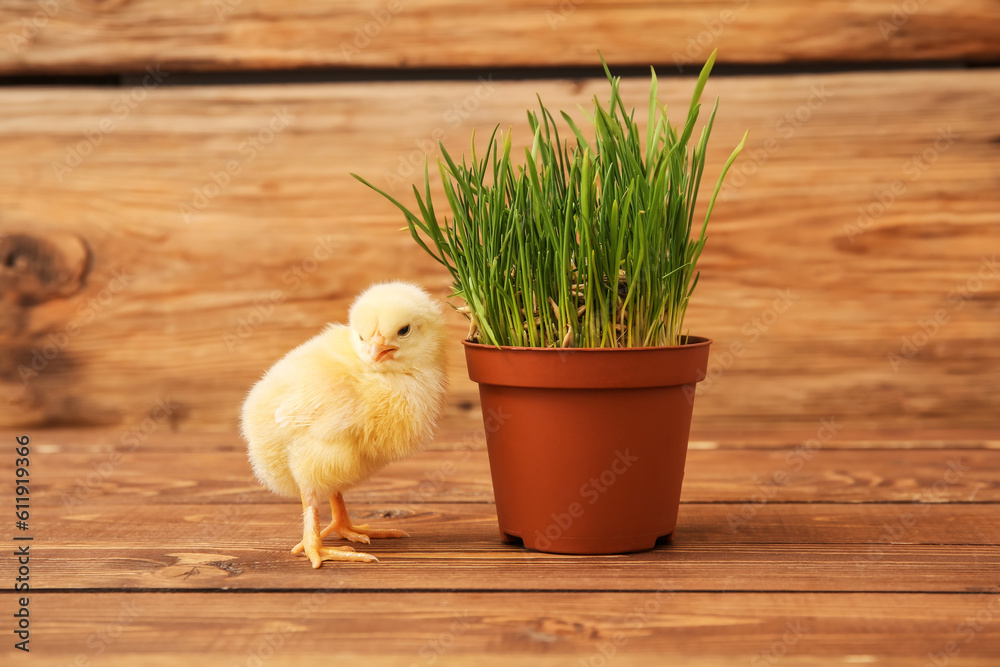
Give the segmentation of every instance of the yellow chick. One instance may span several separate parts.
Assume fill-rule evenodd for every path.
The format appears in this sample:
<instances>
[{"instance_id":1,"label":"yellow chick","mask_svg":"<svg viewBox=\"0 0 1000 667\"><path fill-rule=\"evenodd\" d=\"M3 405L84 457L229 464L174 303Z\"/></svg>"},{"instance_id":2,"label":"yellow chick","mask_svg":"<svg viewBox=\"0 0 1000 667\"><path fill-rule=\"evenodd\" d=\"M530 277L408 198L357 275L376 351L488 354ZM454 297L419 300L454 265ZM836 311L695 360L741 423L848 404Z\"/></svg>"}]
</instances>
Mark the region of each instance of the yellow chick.
<instances>
[{"instance_id":1,"label":"yellow chick","mask_svg":"<svg viewBox=\"0 0 1000 667\"><path fill-rule=\"evenodd\" d=\"M404 531L353 525L341 494L391 462L411 454L430 439L443 407L446 385L444 365L444 321L440 309L429 294L417 286L400 281L374 285L358 296L349 311L349 325L331 324L324 331L291 351L273 366L252 389L243 404L241 426L253 471L262 484L278 495L301 498L303 510L303 540L291 552L305 554L316 569L326 560L378 562L374 556L346 547L323 547L320 540L331 532L353 542L370 543L370 538L408 536ZM320 532L319 508L328 498L332 511L332 522Z\"/></svg>"}]
</instances>

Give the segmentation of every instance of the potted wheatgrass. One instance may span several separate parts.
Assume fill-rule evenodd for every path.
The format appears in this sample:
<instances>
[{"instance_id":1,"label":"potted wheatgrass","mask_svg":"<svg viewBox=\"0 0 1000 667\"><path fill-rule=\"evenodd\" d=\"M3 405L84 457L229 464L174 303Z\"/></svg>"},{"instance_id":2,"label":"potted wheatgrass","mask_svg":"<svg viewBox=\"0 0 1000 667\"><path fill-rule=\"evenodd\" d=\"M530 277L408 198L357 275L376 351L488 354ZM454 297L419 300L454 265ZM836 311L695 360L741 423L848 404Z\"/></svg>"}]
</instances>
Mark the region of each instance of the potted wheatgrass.
<instances>
[{"instance_id":1,"label":"potted wheatgrass","mask_svg":"<svg viewBox=\"0 0 1000 667\"><path fill-rule=\"evenodd\" d=\"M521 161L512 160L511 136L494 130L483 152L457 162L442 145L439 165L450 216L437 215L426 170L423 193L414 186L415 211L355 174L400 209L416 242L449 271L471 325L465 348L470 378L479 383L483 414L505 414L503 425L487 434L487 444L502 540L556 553L617 553L649 549L675 530L693 406L693 385L705 376L711 340L684 331L684 316L699 274L695 266L706 241L707 224L724 177L745 143L746 135L724 165L702 220L693 219L717 102L695 141L701 95L715 60L714 52L699 75L684 124L673 126L657 98L657 79L652 71L646 128L641 130L619 94L619 79L603 64L611 89L607 106L595 98L590 139L569 114L560 113L572 141L561 138L556 119L543 104L527 116L534 136Z\"/></svg>"}]
</instances>

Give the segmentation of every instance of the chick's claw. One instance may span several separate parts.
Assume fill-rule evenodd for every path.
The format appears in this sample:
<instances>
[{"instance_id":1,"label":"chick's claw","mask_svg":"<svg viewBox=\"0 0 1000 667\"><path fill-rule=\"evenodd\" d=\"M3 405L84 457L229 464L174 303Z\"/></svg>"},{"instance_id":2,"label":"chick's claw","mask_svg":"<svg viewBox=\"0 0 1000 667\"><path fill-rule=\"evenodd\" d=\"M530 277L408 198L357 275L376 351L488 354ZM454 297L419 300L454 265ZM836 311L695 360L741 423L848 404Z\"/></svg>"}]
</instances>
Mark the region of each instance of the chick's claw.
<instances>
[{"instance_id":1,"label":"chick's claw","mask_svg":"<svg viewBox=\"0 0 1000 667\"><path fill-rule=\"evenodd\" d=\"M366 534L353 531L355 530L345 529L341 529L336 532L344 539L354 542L358 542L366 544L370 544L372 539Z\"/></svg>"}]
</instances>

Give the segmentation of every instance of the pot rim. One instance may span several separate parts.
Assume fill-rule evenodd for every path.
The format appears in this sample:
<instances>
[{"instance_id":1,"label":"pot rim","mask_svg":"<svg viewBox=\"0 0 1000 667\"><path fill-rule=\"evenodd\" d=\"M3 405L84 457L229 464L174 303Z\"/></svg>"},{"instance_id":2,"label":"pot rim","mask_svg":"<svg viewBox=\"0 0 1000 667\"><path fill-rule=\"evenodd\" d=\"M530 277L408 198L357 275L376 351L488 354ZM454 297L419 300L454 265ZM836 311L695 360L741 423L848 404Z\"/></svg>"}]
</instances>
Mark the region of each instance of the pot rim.
<instances>
[{"instance_id":1,"label":"pot rim","mask_svg":"<svg viewBox=\"0 0 1000 667\"><path fill-rule=\"evenodd\" d=\"M596 354L605 353L623 353L668 350L691 349L710 346L714 341L710 338L690 335L684 338L693 341L673 346L622 347L610 348L567 348L508 346L499 346L473 342L466 339L462 341L463 346L471 349L482 350L511 351L511 352L524 351L539 353L571 354L586 353Z\"/></svg>"},{"instance_id":2,"label":"pot rim","mask_svg":"<svg viewBox=\"0 0 1000 667\"><path fill-rule=\"evenodd\" d=\"M500 347L463 341L464 349L470 379L482 385L530 388L573 389L633 389L692 385L706 378L711 339L691 336L693 343L677 346L620 348L556 348Z\"/></svg>"}]
</instances>

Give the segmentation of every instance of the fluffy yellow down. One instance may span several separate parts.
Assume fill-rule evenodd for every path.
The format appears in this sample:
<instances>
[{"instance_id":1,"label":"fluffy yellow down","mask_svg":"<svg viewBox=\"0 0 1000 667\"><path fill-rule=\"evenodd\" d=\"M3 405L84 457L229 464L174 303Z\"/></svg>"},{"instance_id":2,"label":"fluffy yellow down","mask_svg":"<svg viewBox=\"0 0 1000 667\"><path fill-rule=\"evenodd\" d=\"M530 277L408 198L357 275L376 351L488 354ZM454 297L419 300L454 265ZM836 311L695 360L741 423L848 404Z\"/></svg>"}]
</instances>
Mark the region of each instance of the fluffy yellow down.
<instances>
[{"instance_id":1,"label":"fluffy yellow down","mask_svg":"<svg viewBox=\"0 0 1000 667\"><path fill-rule=\"evenodd\" d=\"M298 497L301 492L313 492L325 497L356 485L390 462L412 453L429 440L442 410L446 387L443 352L444 326L439 308L423 290L406 283L390 283L374 286L361 295L352 307L350 325L329 325L323 332L296 348L275 364L251 390L242 409L242 428L254 474L268 488L281 496ZM388 360L377 361L367 351L372 340L384 341L383 347L397 347Z\"/></svg>"}]
</instances>

